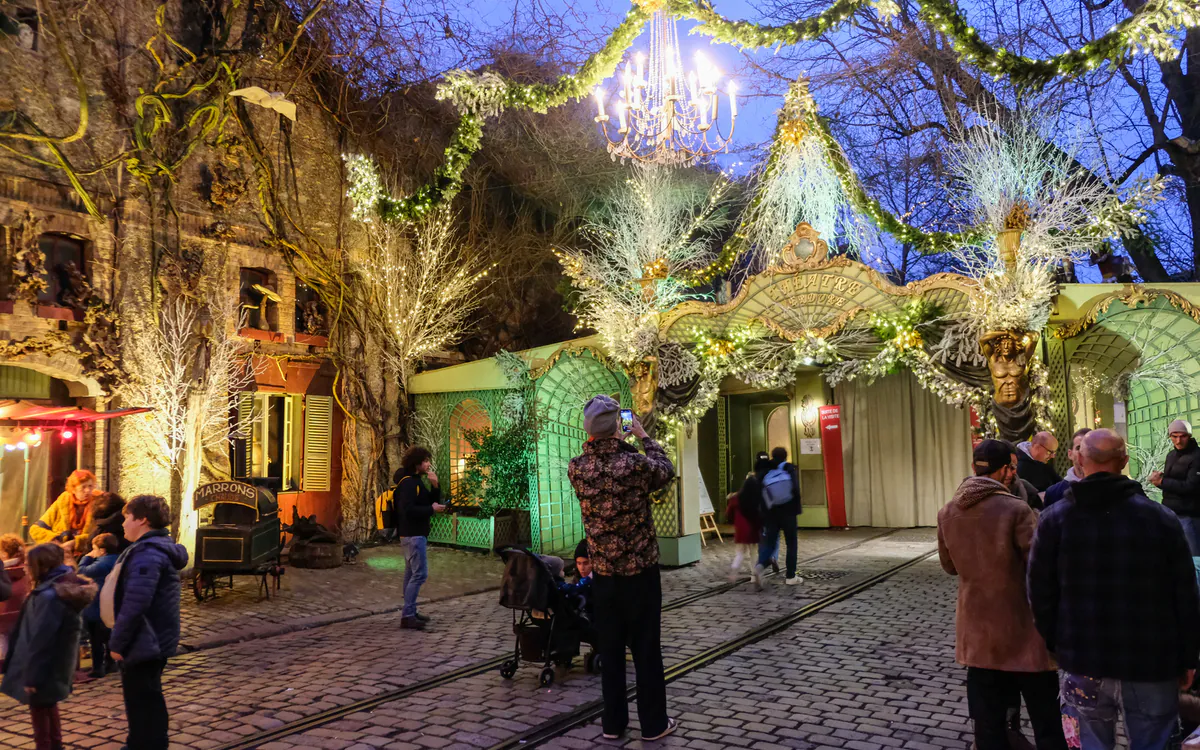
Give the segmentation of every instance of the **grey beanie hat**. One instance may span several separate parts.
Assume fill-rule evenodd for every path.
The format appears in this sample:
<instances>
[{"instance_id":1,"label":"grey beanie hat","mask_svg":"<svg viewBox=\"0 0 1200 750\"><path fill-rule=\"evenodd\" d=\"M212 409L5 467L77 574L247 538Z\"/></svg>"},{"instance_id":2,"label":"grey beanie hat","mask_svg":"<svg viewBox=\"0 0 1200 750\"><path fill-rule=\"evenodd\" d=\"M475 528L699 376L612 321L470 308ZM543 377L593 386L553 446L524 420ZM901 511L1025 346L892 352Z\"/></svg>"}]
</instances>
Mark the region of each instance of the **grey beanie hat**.
<instances>
[{"instance_id":1,"label":"grey beanie hat","mask_svg":"<svg viewBox=\"0 0 1200 750\"><path fill-rule=\"evenodd\" d=\"M1170 423L1168 430L1168 434L1180 432L1190 435L1192 434L1192 427L1189 422L1181 419L1177 419Z\"/></svg>"},{"instance_id":2,"label":"grey beanie hat","mask_svg":"<svg viewBox=\"0 0 1200 750\"><path fill-rule=\"evenodd\" d=\"M602 394L591 398L584 408L584 429L590 436L599 437L612 437L616 432L620 417L620 404L609 396Z\"/></svg>"}]
</instances>

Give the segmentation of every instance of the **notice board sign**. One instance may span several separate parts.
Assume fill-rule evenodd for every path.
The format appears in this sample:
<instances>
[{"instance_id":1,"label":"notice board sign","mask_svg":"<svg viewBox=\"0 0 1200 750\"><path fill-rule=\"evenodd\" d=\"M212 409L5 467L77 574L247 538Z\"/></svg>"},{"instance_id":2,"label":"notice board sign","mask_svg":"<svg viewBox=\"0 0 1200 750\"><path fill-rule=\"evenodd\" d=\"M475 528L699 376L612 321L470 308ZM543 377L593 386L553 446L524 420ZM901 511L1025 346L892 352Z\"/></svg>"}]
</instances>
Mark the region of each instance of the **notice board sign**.
<instances>
[{"instance_id":1,"label":"notice board sign","mask_svg":"<svg viewBox=\"0 0 1200 750\"><path fill-rule=\"evenodd\" d=\"M848 525L845 503L844 474L840 406L836 405L819 406L820 439L822 450L829 520L831 527L844 527Z\"/></svg>"}]
</instances>

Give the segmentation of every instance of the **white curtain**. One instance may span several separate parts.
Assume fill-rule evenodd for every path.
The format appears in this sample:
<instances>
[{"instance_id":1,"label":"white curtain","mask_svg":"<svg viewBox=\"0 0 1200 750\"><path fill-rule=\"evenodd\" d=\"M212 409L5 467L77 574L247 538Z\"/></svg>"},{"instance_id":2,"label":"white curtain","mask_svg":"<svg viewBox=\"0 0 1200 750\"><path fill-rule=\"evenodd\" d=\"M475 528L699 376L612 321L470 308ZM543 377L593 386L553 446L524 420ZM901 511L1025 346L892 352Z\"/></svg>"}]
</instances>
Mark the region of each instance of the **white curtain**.
<instances>
[{"instance_id":1,"label":"white curtain","mask_svg":"<svg viewBox=\"0 0 1200 750\"><path fill-rule=\"evenodd\" d=\"M29 449L29 485L27 495L25 491L25 450L0 450L0 533L20 533L24 497L28 503L28 517L31 524L39 519L48 506L47 487L49 460L49 440L45 439L37 447ZM28 430L0 427L0 442L16 442Z\"/></svg>"},{"instance_id":2,"label":"white curtain","mask_svg":"<svg viewBox=\"0 0 1200 750\"><path fill-rule=\"evenodd\" d=\"M880 379L871 385L855 382L840 384L835 390L835 400L842 408L843 452L847 514L850 525L899 528L936 525L938 510L943 507L971 468L971 436L968 411L949 406L921 387L916 378L906 371Z\"/></svg>"}]
</instances>

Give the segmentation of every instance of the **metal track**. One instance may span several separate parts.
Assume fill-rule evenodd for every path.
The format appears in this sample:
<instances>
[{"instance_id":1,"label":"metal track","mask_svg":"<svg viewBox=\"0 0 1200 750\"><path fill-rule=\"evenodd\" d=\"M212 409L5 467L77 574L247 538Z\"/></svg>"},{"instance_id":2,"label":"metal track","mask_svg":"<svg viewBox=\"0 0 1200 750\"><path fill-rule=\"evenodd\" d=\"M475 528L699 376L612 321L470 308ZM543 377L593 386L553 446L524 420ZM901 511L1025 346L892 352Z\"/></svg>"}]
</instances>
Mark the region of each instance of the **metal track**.
<instances>
[{"instance_id":1,"label":"metal track","mask_svg":"<svg viewBox=\"0 0 1200 750\"><path fill-rule=\"evenodd\" d=\"M216 746L210 750L252 750L263 744L279 740L323 725L362 711L370 710L386 703L393 702L465 678L496 670L513 655L510 651L496 657L476 663L362 700L328 709L278 727L253 734L232 742ZM741 577L736 580L679 597L663 605L664 613L729 591L749 581L748 577ZM825 552L798 562L798 566L810 564L831 555L857 548L900 531L892 529ZM694 657L667 670L668 680L672 679L672 671L682 665L692 663ZM563 731L590 720L590 716L573 723ZM588 708L594 704L587 704L576 711ZM635 688L630 688L630 695L635 694ZM499 745L507 748L515 745ZM574 712L565 716L575 716Z\"/></svg>"},{"instance_id":2,"label":"metal track","mask_svg":"<svg viewBox=\"0 0 1200 750\"><path fill-rule=\"evenodd\" d=\"M691 672L709 665L747 646L769 637L833 605L848 599L906 569L927 559L936 553L934 549L855 584L851 584L788 614L760 625L741 635L669 667L665 671L665 680L669 683ZM488 750L510 750L514 748L534 748L576 727L587 723L601 716L603 709L603 700L595 700L491 746ZM627 690L627 699L632 700L636 695L636 683Z\"/></svg>"}]
</instances>

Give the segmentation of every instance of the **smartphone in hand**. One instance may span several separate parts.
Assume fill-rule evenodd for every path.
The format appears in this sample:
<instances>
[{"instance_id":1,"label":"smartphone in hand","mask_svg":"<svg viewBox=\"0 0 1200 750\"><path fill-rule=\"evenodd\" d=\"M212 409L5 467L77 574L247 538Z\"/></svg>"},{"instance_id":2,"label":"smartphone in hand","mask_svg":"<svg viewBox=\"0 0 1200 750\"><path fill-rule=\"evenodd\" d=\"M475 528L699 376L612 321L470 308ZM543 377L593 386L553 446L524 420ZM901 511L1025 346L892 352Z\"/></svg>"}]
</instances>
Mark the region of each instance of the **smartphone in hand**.
<instances>
[{"instance_id":1,"label":"smartphone in hand","mask_svg":"<svg viewBox=\"0 0 1200 750\"><path fill-rule=\"evenodd\" d=\"M627 433L631 432L633 421L633 411L628 409L624 409L620 412L622 432Z\"/></svg>"}]
</instances>

